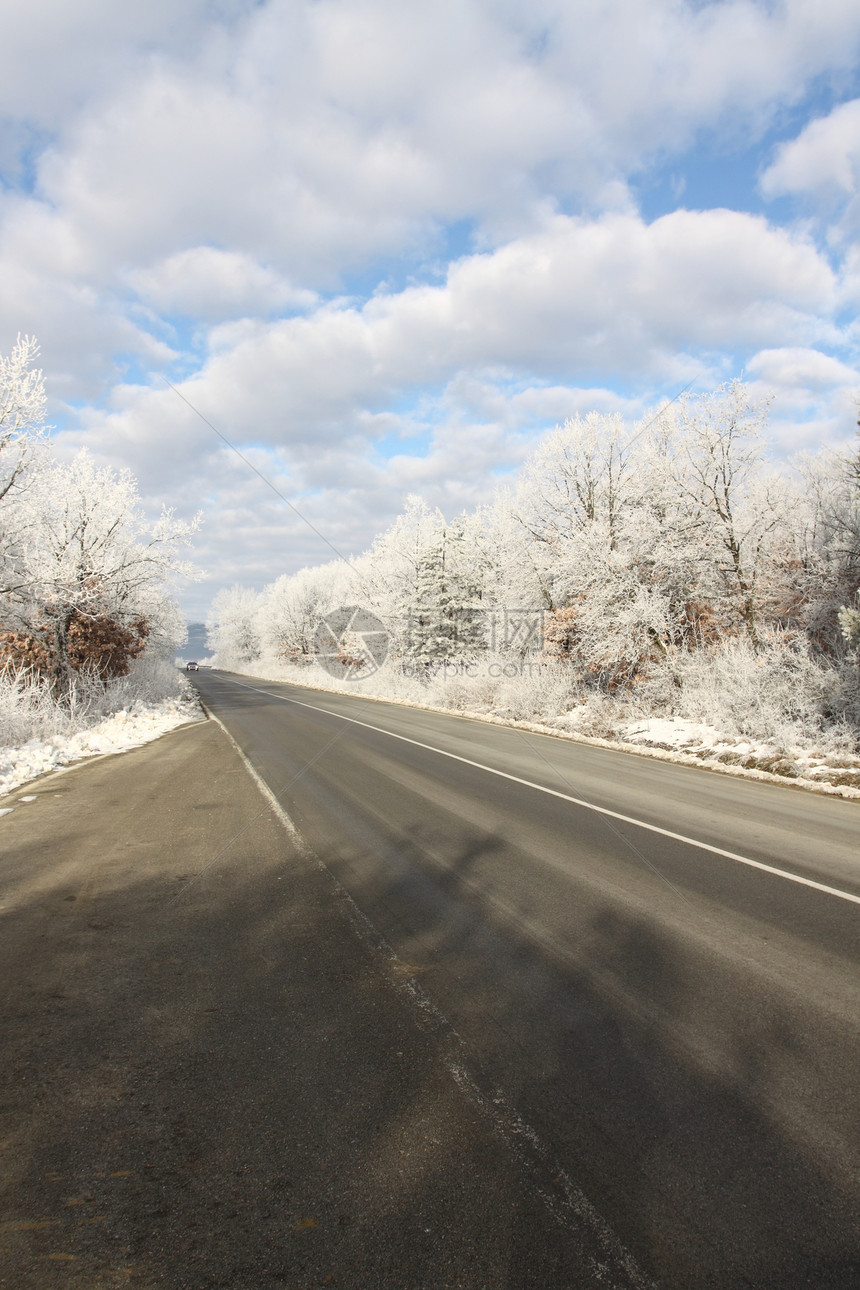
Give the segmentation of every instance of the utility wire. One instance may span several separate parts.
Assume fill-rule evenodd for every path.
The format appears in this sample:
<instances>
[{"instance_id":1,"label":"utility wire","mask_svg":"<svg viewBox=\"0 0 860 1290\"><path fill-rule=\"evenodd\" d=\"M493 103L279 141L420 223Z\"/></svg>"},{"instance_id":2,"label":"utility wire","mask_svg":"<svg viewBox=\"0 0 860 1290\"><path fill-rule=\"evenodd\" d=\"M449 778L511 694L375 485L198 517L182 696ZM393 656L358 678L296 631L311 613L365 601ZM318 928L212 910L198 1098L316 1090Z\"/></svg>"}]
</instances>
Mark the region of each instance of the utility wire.
<instances>
[{"instance_id":1,"label":"utility wire","mask_svg":"<svg viewBox=\"0 0 860 1290\"><path fill-rule=\"evenodd\" d=\"M684 395L694 383L696 378L692 378L671 400L661 406L651 419L643 426L638 431L628 442L625 446L624 452L631 447L633 443L653 425L665 411L669 407Z\"/></svg>"},{"instance_id":2,"label":"utility wire","mask_svg":"<svg viewBox=\"0 0 860 1290\"><path fill-rule=\"evenodd\" d=\"M349 566L363 584L365 579L349 558L343 555L315 525L278 489L276 485L245 456L237 446L231 441L176 387L161 373L162 379L169 389L173 391L242 462L251 469L270 490L293 511L296 516L330 549L337 558ZM694 384L694 377L667 403L662 405L654 415L626 444L625 451L674 403Z\"/></svg>"},{"instance_id":3,"label":"utility wire","mask_svg":"<svg viewBox=\"0 0 860 1290\"><path fill-rule=\"evenodd\" d=\"M342 554L325 536L277 487L265 474L261 471L176 387L162 374L162 378L167 386L205 423L222 442L252 470L271 491L291 509L294 513L336 556L353 570L362 582L365 581L350 559Z\"/></svg>"}]
</instances>

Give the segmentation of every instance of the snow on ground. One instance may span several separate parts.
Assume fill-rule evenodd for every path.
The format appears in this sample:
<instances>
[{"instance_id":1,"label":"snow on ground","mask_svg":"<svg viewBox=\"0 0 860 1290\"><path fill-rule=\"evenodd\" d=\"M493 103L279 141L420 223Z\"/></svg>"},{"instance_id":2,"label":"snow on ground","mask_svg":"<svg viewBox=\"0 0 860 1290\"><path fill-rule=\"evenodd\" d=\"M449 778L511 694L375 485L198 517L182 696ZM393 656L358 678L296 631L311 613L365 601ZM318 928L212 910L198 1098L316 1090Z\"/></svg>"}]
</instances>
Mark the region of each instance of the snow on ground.
<instances>
[{"instance_id":1,"label":"snow on ground","mask_svg":"<svg viewBox=\"0 0 860 1290\"><path fill-rule=\"evenodd\" d=\"M733 773L756 777L775 775L787 780L794 780L805 787L818 786L822 791L860 798L860 757L823 752L814 748L797 746L787 749L769 743L731 735L710 725L678 717L667 718L647 717L619 726L616 736L618 742L632 748L645 749L671 756L671 760L684 761L695 759L701 764Z\"/></svg>"},{"instance_id":2,"label":"snow on ground","mask_svg":"<svg viewBox=\"0 0 860 1290\"><path fill-rule=\"evenodd\" d=\"M70 736L54 735L46 739L32 739L21 747L0 749L0 798L23 784L43 774L87 757L121 752L148 742L181 725L203 718L195 694L189 694L153 703L138 701L88 729ZM5 808L0 814L8 813L10 808Z\"/></svg>"}]
</instances>

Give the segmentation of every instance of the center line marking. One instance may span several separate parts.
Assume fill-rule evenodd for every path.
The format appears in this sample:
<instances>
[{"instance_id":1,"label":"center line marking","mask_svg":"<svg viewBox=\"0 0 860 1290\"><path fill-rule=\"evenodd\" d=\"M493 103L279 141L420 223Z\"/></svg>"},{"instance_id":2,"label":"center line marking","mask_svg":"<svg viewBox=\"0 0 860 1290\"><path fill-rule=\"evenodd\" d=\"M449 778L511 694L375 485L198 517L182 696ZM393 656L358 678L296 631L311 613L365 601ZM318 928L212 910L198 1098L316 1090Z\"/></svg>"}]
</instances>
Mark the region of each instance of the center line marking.
<instances>
[{"instance_id":1,"label":"center line marking","mask_svg":"<svg viewBox=\"0 0 860 1290\"><path fill-rule=\"evenodd\" d=\"M279 701L303 707L376 732L530 788L596 813L697 848L761 871L855 904L860 904L860 896L842 890L663 828L636 818L609 809L487 765L360 720L257 687L231 680L227 683L272 697Z\"/></svg>"}]
</instances>

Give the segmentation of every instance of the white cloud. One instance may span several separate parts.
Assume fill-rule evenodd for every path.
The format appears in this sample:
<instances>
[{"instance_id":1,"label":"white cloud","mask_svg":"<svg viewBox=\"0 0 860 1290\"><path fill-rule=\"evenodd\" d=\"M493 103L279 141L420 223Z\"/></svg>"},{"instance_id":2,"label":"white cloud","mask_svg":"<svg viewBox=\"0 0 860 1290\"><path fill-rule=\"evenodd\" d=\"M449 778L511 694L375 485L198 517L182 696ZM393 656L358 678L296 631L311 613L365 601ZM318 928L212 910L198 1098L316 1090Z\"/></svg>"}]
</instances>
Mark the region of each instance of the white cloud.
<instances>
[{"instance_id":1,"label":"white cloud","mask_svg":"<svg viewBox=\"0 0 860 1290\"><path fill-rule=\"evenodd\" d=\"M43 129L59 129L87 98L114 90L131 75L139 74L158 52L180 54L198 45L200 32L216 20L229 24L248 10L244 0L185 0L178 6L171 0L150 0L144 5L118 4L113 0L29 0L24 4L8 5L3 14L3 39L0 43L0 118L32 123Z\"/></svg>"},{"instance_id":2,"label":"white cloud","mask_svg":"<svg viewBox=\"0 0 860 1290\"><path fill-rule=\"evenodd\" d=\"M256 261L248 254L205 246L198 246L175 253L151 267L131 270L126 277L144 303L162 313L192 316L204 323L218 322L226 318L266 315L274 312L309 308L319 300L315 293L298 289L278 273Z\"/></svg>"},{"instance_id":3,"label":"white cloud","mask_svg":"<svg viewBox=\"0 0 860 1290\"><path fill-rule=\"evenodd\" d=\"M34 272L24 264L5 264L0 272L0 352L8 352L19 332L35 335L41 343L41 362L48 377L55 415L62 400L91 400L121 376L121 360L115 355L139 354L148 367L164 367L176 357L175 350L139 324L110 292L101 294L85 281Z\"/></svg>"},{"instance_id":4,"label":"white cloud","mask_svg":"<svg viewBox=\"0 0 860 1290\"><path fill-rule=\"evenodd\" d=\"M860 382L860 373L856 367L850 366L818 350L803 348L780 348L760 351L747 362L746 370L758 379L775 387L811 390L839 388L849 384Z\"/></svg>"},{"instance_id":5,"label":"white cloud","mask_svg":"<svg viewBox=\"0 0 860 1290\"><path fill-rule=\"evenodd\" d=\"M713 368L713 353L741 342L757 352L747 365L754 380L776 386L789 406L808 419L810 406L853 378L853 369L814 348L815 337L837 298L833 271L809 242L756 218L727 211L678 212L648 224L636 216L612 215L593 221L556 217L543 232L453 264L444 283L375 296L363 305L325 304L302 316L268 323L246 319L217 327L209 360L196 375L180 384L181 393L301 508L309 507L329 539L351 551L365 547L411 491L419 489L449 513L488 497L497 472L513 469L544 427L596 406L636 418L667 389L697 375L706 386L726 375ZM112 409L83 416L81 430L65 439L131 465L152 497L169 487L176 503L191 512L204 498L219 532L207 549L232 569L239 557L220 534L224 524L256 550L260 542L258 503L270 504L266 488L219 440L187 404L168 388L117 387ZM270 524L283 526L272 552L294 549L294 515L276 505ZM641 395L626 398L587 379L597 370L612 384L639 385ZM233 494L238 491L258 501L239 504ZM374 447L381 438L387 444L381 458ZM297 549L311 559L305 537Z\"/></svg>"},{"instance_id":6,"label":"white cloud","mask_svg":"<svg viewBox=\"0 0 860 1290\"><path fill-rule=\"evenodd\" d=\"M767 195L798 194L843 198L855 195L860 187L860 98L839 105L826 117L817 119L808 124L797 138L781 146L774 161L762 175L762 188Z\"/></svg>"},{"instance_id":7,"label":"white cloud","mask_svg":"<svg viewBox=\"0 0 860 1290\"><path fill-rule=\"evenodd\" d=\"M749 358L744 375L756 396L771 398L768 437L772 453L787 458L800 451L815 451L823 446L848 447L854 439L857 408L854 392L860 382L860 368L840 361L816 349L797 347L785 347L763 350Z\"/></svg>"},{"instance_id":8,"label":"white cloud","mask_svg":"<svg viewBox=\"0 0 860 1290\"><path fill-rule=\"evenodd\" d=\"M657 160L671 165L676 200L685 189L685 152L705 130L749 144L786 105L798 105L821 77L850 76L857 63L860 16L855 0L688 2L672 0L443 0L422 7L397 0L152 0L143 8L101 0L32 0L9 11L0 58L0 351L23 329L39 335L53 394L93 405L72 410L59 450L83 440L114 463L135 468L152 500L163 495L185 510L211 509L206 560L222 562L229 581L289 542L292 563L321 558L281 503L259 512L259 480L236 484L243 468L184 403L146 372L193 372L178 385L195 406L244 448L350 550L364 546L416 485L449 510L484 495L494 472L513 467L541 426L592 406L629 412L696 377L708 383L733 375L746 356L755 381L774 380L787 409L809 422L854 372L858 335L837 325L860 280L850 253L839 276L804 234L731 209L677 210L649 222L635 208L632 185ZM768 192L853 194L857 181L856 105L845 104L782 150L763 180ZM459 258L446 262L449 235Z\"/></svg>"},{"instance_id":9,"label":"white cloud","mask_svg":"<svg viewBox=\"0 0 860 1290\"><path fill-rule=\"evenodd\" d=\"M574 373L588 386L594 373L612 382L658 383L676 379L679 347L705 355L687 362L701 372L710 362L709 353L726 347L779 348L813 343L836 300L833 270L811 244L758 218L727 211L677 212L649 224L637 217L612 215L592 222L557 216L546 230L489 253L466 257L452 266L445 283L374 296L362 307L326 303L306 315L268 323L246 320L216 328L209 362L180 388L193 405L232 438L287 446L296 459L318 453L321 444L352 438L366 443L375 432L372 418L419 392L440 390L462 373L480 378L487 371L545 386ZM194 416L169 390L118 390L119 409L89 417L90 436L102 434L136 458L141 451L160 459L163 444L188 442ZM194 452L200 432L196 429L189 438Z\"/></svg>"},{"instance_id":10,"label":"white cloud","mask_svg":"<svg viewBox=\"0 0 860 1290\"><path fill-rule=\"evenodd\" d=\"M224 5L233 20L229 39L200 2L171 22L157 5L151 21L119 21L110 6L94 1L77 8L76 23L57 19L58 35L75 30L67 49L48 35L44 81L51 99L52 71L61 60L66 78L88 37L95 51L77 67L77 102L56 91L68 111L51 146L36 158L37 196L69 226L67 234L97 274L144 266L200 245L245 251L302 286L328 286L368 257L426 245L441 221L472 218L494 235L510 238L565 199L617 205L627 175L656 153L685 146L700 126L766 115L823 69L850 65L860 32L860 16L841 0L820 3L813 22L802 2L769 13L749 1L687 8L667 0L592 0L576 7L540 0L528 9L450 0L430 7L407 6L386 0L342 0L322 6L276 0L250 9ZM35 25L25 21L6 44L31 70L36 60ZM115 51L123 75L114 76L110 52Z\"/></svg>"},{"instance_id":11,"label":"white cloud","mask_svg":"<svg viewBox=\"0 0 860 1290\"><path fill-rule=\"evenodd\" d=\"M849 247L842 266L840 290L842 302L847 308L855 311L860 303L860 242Z\"/></svg>"},{"instance_id":12,"label":"white cloud","mask_svg":"<svg viewBox=\"0 0 860 1290\"><path fill-rule=\"evenodd\" d=\"M207 416L219 415L229 427L252 423L258 440L311 444L349 431L358 408L380 411L415 387L439 387L459 372L494 367L513 373L603 375L614 380L657 379L673 371L678 346L709 348L802 343L815 337L835 302L836 286L831 268L810 243L751 216L725 211L701 213L678 211L649 225L637 217L611 216L592 222L557 217L545 232L518 240L492 253L467 257L453 265L443 286L422 286L372 298L362 308L326 306L305 317L240 329L232 346L221 345L200 375L184 389Z\"/></svg>"}]
</instances>

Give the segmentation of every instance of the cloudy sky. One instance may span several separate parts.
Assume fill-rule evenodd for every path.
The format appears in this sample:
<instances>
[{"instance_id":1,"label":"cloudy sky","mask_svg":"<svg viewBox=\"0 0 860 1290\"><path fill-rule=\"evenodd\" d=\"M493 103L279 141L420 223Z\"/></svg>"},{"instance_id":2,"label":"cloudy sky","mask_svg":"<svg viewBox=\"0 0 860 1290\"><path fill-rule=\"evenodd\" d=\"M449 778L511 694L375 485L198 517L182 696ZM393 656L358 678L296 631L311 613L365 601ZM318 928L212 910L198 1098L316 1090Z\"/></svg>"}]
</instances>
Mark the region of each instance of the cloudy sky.
<instances>
[{"instance_id":1,"label":"cloudy sky","mask_svg":"<svg viewBox=\"0 0 860 1290\"><path fill-rule=\"evenodd\" d=\"M59 455L85 445L102 460L135 470L148 507L205 514L194 556L206 577L181 595L188 617L199 618L221 584L259 586L284 572L330 558L331 550L224 445L203 418L237 445L339 551L361 551L415 491L450 514L486 498L545 430L579 411L617 409L632 419L689 383L703 391L736 374L775 396L769 434L774 455L852 440L860 375L860 8L855 0L488 0L149 0L145 7L102 0L34 0L4 7L0 62L0 352L22 331L40 338Z\"/></svg>"}]
</instances>

